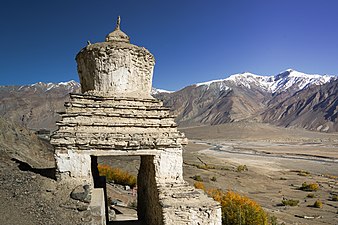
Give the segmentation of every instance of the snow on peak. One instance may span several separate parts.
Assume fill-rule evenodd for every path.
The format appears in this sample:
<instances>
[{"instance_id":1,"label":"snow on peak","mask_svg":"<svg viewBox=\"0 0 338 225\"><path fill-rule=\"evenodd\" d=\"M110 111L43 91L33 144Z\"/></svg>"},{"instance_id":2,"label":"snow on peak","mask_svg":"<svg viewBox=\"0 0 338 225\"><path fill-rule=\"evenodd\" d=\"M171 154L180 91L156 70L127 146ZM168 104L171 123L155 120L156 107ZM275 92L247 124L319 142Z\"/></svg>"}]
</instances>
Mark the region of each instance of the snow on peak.
<instances>
[{"instance_id":1,"label":"snow on peak","mask_svg":"<svg viewBox=\"0 0 338 225\"><path fill-rule=\"evenodd\" d=\"M29 87L40 88L47 92L48 91L52 90L52 89L61 87L66 88L72 91L76 90L75 89L80 87L80 84L77 82L73 80L72 80L65 82L54 83L48 82L50 83L38 82L31 85Z\"/></svg>"},{"instance_id":2,"label":"snow on peak","mask_svg":"<svg viewBox=\"0 0 338 225\"><path fill-rule=\"evenodd\" d=\"M278 74L278 75L274 76L274 82L271 86L271 91L274 92L281 90L285 90L295 85L297 86L299 90L303 89L308 86L311 85L320 85L324 84L328 82L335 77L333 76L326 75L312 74L308 74L291 69L289 69L285 71Z\"/></svg>"},{"instance_id":3,"label":"snow on peak","mask_svg":"<svg viewBox=\"0 0 338 225\"><path fill-rule=\"evenodd\" d=\"M224 86L228 89L232 89L230 87L234 85L237 86L243 86L250 89L253 87L258 87L266 91L273 93L283 91L293 87L300 90L312 84L316 85L320 85L324 84L328 82L336 76L325 75L311 74L306 74L302 72L297 71L293 69L288 69L274 76L267 76L257 75L249 72L245 72L229 76L228 78L199 83L195 84L197 86L207 86L208 89L212 84L218 84L220 90L224 90Z\"/></svg>"},{"instance_id":4,"label":"snow on peak","mask_svg":"<svg viewBox=\"0 0 338 225\"><path fill-rule=\"evenodd\" d=\"M158 89L153 87L151 90L151 95L154 95L162 93L171 93L175 91L170 91L162 89Z\"/></svg>"}]
</instances>

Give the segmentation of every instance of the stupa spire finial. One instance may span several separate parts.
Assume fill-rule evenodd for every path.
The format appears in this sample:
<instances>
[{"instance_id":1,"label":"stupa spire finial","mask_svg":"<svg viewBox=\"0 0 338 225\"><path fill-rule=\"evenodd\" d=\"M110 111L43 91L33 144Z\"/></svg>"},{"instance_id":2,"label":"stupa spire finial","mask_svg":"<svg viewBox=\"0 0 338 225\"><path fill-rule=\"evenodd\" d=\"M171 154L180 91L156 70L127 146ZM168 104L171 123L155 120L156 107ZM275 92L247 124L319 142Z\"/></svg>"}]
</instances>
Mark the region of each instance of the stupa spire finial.
<instances>
[{"instance_id":1,"label":"stupa spire finial","mask_svg":"<svg viewBox=\"0 0 338 225\"><path fill-rule=\"evenodd\" d=\"M106 41L111 42L123 42L130 43L130 38L122 31L121 31L120 27L121 19L119 15L117 18L115 30L107 35L106 37Z\"/></svg>"},{"instance_id":2,"label":"stupa spire finial","mask_svg":"<svg viewBox=\"0 0 338 225\"><path fill-rule=\"evenodd\" d=\"M120 26L121 20L120 16L118 16L116 24L115 30L120 30Z\"/></svg>"}]
</instances>

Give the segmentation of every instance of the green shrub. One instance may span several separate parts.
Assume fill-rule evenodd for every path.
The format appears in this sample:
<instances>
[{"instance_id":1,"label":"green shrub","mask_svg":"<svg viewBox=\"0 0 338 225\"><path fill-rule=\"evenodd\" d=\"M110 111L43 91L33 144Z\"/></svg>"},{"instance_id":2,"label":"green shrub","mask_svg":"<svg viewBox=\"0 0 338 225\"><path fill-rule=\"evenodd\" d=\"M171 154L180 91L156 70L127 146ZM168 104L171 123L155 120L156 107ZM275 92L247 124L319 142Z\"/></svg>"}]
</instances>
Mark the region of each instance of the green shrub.
<instances>
[{"instance_id":1,"label":"green shrub","mask_svg":"<svg viewBox=\"0 0 338 225\"><path fill-rule=\"evenodd\" d=\"M286 200L282 200L282 205L287 206L297 206L299 202L299 200L289 199L284 199Z\"/></svg>"},{"instance_id":2,"label":"green shrub","mask_svg":"<svg viewBox=\"0 0 338 225\"><path fill-rule=\"evenodd\" d=\"M316 196L312 193L310 193L306 196L309 198L314 198Z\"/></svg>"},{"instance_id":3,"label":"green shrub","mask_svg":"<svg viewBox=\"0 0 338 225\"><path fill-rule=\"evenodd\" d=\"M313 203L313 207L318 208L322 208L323 206L322 202L320 200L316 200L314 204Z\"/></svg>"},{"instance_id":4,"label":"green shrub","mask_svg":"<svg viewBox=\"0 0 338 225\"><path fill-rule=\"evenodd\" d=\"M205 169L206 170L211 169L215 169L216 167L211 165L203 164L204 165L199 164L195 166L199 169Z\"/></svg>"},{"instance_id":5,"label":"green shrub","mask_svg":"<svg viewBox=\"0 0 338 225\"><path fill-rule=\"evenodd\" d=\"M307 184L305 181L299 189L305 191L315 191L319 190L319 185L316 183Z\"/></svg>"},{"instance_id":6,"label":"green shrub","mask_svg":"<svg viewBox=\"0 0 338 225\"><path fill-rule=\"evenodd\" d=\"M278 225L277 221L277 217L273 215L274 216L270 216L269 221L269 225Z\"/></svg>"},{"instance_id":7,"label":"green shrub","mask_svg":"<svg viewBox=\"0 0 338 225\"><path fill-rule=\"evenodd\" d=\"M302 176L309 176L310 174L310 172L302 170L300 170L297 175Z\"/></svg>"},{"instance_id":8,"label":"green shrub","mask_svg":"<svg viewBox=\"0 0 338 225\"><path fill-rule=\"evenodd\" d=\"M239 172L249 171L248 170L248 169L246 165L241 165L237 166L237 167L236 171Z\"/></svg>"},{"instance_id":9,"label":"green shrub","mask_svg":"<svg viewBox=\"0 0 338 225\"><path fill-rule=\"evenodd\" d=\"M214 182L218 181L217 180L217 179L214 175L210 180Z\"/></svg>"},{"instance_id":10,"label":"green shrub","mask_svg":"<svg viewBox=\"0 0 338 225\"><path fill-rule=\"evenodd\" d=\"M203 180L200 175L195 175L192 177L191 178L196 181L203 182Z\"/></svg>"},{"instance_id":11,"label":"green shrub","mask_svg":"<svg viewBox=\"0 0 338 225\"><path fill-rule=\"evenodd\" d=\"M331 201L338 201L338 195L335 194L331 196Z\"/></svg>"}]
</instances>

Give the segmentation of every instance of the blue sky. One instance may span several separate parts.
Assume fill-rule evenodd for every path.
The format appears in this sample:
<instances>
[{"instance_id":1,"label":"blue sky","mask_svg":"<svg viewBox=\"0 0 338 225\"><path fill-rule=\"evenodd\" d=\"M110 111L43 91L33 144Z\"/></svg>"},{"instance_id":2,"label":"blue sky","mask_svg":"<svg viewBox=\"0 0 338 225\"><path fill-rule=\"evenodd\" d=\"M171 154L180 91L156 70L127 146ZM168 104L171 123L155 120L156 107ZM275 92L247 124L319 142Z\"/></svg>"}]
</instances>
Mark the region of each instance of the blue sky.
<instances>
[{"instance_id":1,"label":"blue sky","mask_svg":"<svg viewBox=\"0 0 338 225\"><path fill-rule=\"evenodd\" d=\"M338 0L211 0L207 1L195 0L187 1L125 0L121 1L103 0L91 1L87 0L27 1L7 0L1 2L0 13L1 45L0 58L0 85L19 85L40 82L58 82L78 79L76 68L75 55L86 45L87 39L93 43L104 41L104 36L114 29L116 17L121 16L121 29L130 36L133 44L146 47L155 56L156 62L153 83L154 87L171 90L177 90L192 83L224 78L232 74L248 71L262 75L274 75L281 71L291 68L307 73L330 74L338 75Z\"/></svg>"}]
</instances>

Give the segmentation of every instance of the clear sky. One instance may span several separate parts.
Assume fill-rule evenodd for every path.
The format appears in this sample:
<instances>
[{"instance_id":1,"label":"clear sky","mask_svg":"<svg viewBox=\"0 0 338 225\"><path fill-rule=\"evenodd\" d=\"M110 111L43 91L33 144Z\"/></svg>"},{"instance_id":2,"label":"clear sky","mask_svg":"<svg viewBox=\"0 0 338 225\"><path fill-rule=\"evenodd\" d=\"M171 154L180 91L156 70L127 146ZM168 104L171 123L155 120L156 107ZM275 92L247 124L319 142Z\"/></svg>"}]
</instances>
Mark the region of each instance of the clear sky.
<instances>
[{"instance_id":1,"label":"clear sky","mask_svg":"<svg viewBox=\"0 0 338 225\"><path fill-rule=\"evenodd\" d=\"M0 57L0 85L12 85L29 84L39 82L58 82L78 79L76 68L75 55L86 45L87 39L93 43L104 41L105 36L114 29L117 15L121 15L121 29L129 35L133 44L146 47L155 57L156 61L153 84L154 87L170 90L177 90L190 84L216 79L225 78L229 75L246 71L261 75L274 75L289 68L307 73L330 74L338 75L338 1L334 0L191 0L172 0L168 1L150 0L56 0L52 1L40 0L2 0L0 10L0 40L1 44Z\"/></svg>"}]
</instances>

